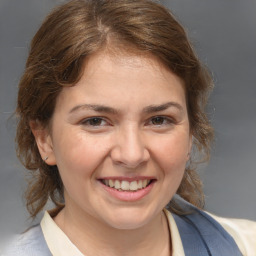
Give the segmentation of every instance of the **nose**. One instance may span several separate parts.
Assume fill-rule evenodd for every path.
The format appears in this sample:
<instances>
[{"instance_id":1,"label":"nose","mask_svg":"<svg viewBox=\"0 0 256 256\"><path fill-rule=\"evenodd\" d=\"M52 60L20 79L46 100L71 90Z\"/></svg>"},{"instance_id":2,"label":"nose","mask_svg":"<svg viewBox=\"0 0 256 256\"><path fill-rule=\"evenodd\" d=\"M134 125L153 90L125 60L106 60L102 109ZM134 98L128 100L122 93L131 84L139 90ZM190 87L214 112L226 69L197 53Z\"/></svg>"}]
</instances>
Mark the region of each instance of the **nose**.
<instances>
[{"instance_id":1,"label":"nose","mask_svg":"<svg viewBox=\"0 0 256 256\"><path fill-rule=\"evenodd\" d=\"M138 127L131 126L119 130L116 135L115 140L115 144L112 149L111 152L111 157L114 163L122 165L127 168L133 169L148 161L150 157L149 151L148 150L143 142L142 135L142 131L140 131Z\"/></svg>"}]
</instances>

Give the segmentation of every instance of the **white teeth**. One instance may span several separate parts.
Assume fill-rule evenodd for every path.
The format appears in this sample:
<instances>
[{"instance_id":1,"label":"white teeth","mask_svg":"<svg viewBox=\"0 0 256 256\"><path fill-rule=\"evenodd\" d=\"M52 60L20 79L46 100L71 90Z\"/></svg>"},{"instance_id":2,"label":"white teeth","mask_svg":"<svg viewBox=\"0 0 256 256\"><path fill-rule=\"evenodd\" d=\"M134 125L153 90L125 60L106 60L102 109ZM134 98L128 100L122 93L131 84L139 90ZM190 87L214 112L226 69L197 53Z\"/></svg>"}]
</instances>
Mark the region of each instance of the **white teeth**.
<instances>
[{"instance_id":1,"label":"white teeth","mask_svg":"<svg viewBox=\"0 0 256 256\"><path fill-rule=\"evenodd\" d=\"M110 187L114 187L114 181L113 180L109 180L109 185Z\"/></svg>"},{"instance_id":2,"label":"white teeth","mask_svg":"<svg viewBox=\"0 0 256 256\"><path fill-rule=\"evenodd\" d=\"M121 189L124 190L130 190L130 185L128 181L121 181Z\"/></svg>"},{"instance_id":3,"label":"white teeth","mask_svg":"<svg viewBox=\"0 0 256 256\"><path fill-rule=\"evenodd\" d=\"M129 185L129 189L133 191L134 191L138 190L138 186L137 181L132 181Z\"/></svg>"},{"instance_id":4,"label":"white teeth","mask_svg":"<svg viewBox=\"0 0 256 256\"><path fill-rule=\"evenodd\" d=\"M114 185L115 190L116 189L120 189L121 187L121 185L119 180L115 180Z\"/></svg>"},{"instance_id":5,"label":"white teeth","mask_svg":"<svg viewBox=\"0 0 256 256\"><path fill-rule=\"evenodd\" d=\"M124 191L136 191L140 189L145 188L150 182L150 180L141 180L129 182L130 181L121 180L123 181L117 180L113 180L109 179L107 180L103 180L103 182L105 185L115 189L120 190L120 189Z\"/></svg>"},{"instance_id":6,"label":"white teeth","mask_svg":"<svg viewBox=\"0 0 256 256\"><path fill-rule=\"evenodd\" d=\"M142 183L142 187L145 188L147 186L148 182L147 180L143 180Z\"/></svg>"},{"instance_id":7,"label":"white teeth","mask_svg":"<svg viewBox=\"0 0 256 256\"><path fill-rule=\"evenodd\" d=\"M139 180L138 183L138 189L141 189L142 187L142 180Z\"/></svg>"}]
</instances>

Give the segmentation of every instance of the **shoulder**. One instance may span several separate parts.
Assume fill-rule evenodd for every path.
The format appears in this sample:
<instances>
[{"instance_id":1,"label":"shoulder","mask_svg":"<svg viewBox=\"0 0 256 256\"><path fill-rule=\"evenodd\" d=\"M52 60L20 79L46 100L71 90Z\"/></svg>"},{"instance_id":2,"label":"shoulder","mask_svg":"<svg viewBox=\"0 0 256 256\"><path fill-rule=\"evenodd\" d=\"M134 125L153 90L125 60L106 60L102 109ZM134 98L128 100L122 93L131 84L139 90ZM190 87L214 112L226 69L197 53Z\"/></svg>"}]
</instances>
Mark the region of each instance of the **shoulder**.
<instances>
[{"instance_id":1,"label":"shoulder","mask_svg":"<svg viewBox=\"0 0 256 256\"><path fill-rule=\"evenodd\" d=\"M42 256L49 256L51 255L46 244L40 225L36 225L28 230L22 234L16 236L1 256L35 256L33 255Z\"/></svg>"},{"instance_id":2,"label":"shoulder","mask_svg":"<svg viewBox=\"0 0 256 256\"><path fill-rule=\"evenodd\" d=\"M248 220L243 219L239 219L225 218L219 217L210 213L208 213L211 217L215 219L233 238L237 244L243 254L243 255L247 255L249 256L254 255L256 256L256 222Z\"/></svg>"},{"instance_id":3,"label":"shoulder","mask_svg":"<svg viewBox=\"0 0 256 256\"><path fill-rule=\"evenodd\" d=\"M225 218L219 217L208 212L197 208L184 200L178 197L176 202L187 214L179 216L174 216L176 223L180 223L180 230L187 236L188 232L192 234L190 240L194 238L194 233L198 232L209 244L215 244L214 249L220 246L223 248L227 248L227 243L230 249L239 248L243 256L256 256L256 222L248 220L241 219L237 219ZM227 255L235 255L233 254L224 254Z\"/></svg>"}]
</instances>

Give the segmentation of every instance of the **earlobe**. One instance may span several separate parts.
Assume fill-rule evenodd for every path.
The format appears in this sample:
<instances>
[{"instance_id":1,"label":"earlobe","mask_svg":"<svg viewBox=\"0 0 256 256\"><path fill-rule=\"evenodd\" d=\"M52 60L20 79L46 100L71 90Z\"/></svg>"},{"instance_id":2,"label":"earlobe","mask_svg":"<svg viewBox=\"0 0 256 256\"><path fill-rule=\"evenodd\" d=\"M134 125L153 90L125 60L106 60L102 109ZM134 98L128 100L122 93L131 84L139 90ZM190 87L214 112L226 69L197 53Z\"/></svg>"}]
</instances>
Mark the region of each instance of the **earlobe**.
<instances>
[{"instance_id":1,"label":"earlobe","mask_svg":"<svg viewBox=\"0 0 256 256\"><path fill-rule=\"evenodd\" d=\"M49 165L56 165L56 161L54 153L53 148L52 138L51 137L48 129L41 126L38 122L39 121L32 121L29 123L32 132L35 138L37 145L39 151L44 162Z\"/></svg>"}]
</instances>

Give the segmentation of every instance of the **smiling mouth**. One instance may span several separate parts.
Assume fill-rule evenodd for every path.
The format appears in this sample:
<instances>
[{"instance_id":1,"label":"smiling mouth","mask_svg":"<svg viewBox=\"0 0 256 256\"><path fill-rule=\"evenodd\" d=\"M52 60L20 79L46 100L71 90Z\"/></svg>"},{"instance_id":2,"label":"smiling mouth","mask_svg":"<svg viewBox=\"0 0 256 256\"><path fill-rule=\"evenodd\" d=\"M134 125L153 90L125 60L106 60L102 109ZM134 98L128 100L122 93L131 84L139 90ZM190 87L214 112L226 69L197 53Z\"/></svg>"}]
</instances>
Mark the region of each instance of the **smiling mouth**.
<instances>
[{"instance_id":1,"label":"smiling mouth","mask_svg":"<svg viewBox=\"0 0 256 256\"><path fill-rule=\"evenodd\" d=\"M130 182L126 180L122 180L106 179L100 179L101 183L102 183L106 186L117 190L120 191L126 191L135 192L143 189L150 185L154 180L152 179L136 180Z\"/></svg>"}]
</instances>

